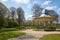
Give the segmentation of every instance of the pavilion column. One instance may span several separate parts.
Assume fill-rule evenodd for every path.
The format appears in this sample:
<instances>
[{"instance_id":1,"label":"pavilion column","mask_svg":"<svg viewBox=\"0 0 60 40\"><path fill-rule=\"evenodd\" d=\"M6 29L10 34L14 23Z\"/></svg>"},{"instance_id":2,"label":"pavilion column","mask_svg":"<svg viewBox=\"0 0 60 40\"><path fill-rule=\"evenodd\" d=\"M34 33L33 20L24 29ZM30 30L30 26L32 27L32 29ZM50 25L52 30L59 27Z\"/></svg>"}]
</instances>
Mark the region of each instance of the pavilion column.
<instances>
[{"instance_id":1,"label":"pavilion column","mask_svg":"<svg viewBox=\"0 0 60 40\"><path fill-rule=\"evenodd\" d=\"M49 20L48 23L49 24L51 24Z\"/></svg>"},{"instance_id":2,"label":"pavilion column","mask_svg":"<svg viewBox=\"0 0 60 40\"><path fill-rule=\"evenodd\" d=\"M44 20L44 26L46 26L46 22Z\"/></svg>"}]
</instances>

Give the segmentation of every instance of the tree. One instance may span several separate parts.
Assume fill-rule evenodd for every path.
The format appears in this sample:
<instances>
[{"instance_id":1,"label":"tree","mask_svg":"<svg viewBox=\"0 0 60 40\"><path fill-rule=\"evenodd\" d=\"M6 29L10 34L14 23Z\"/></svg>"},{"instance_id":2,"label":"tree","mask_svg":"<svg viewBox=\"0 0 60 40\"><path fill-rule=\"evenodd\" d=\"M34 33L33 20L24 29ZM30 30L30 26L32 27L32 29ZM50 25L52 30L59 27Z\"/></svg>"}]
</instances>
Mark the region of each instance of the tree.
<instances>
[{"instance_id":1,"label":"tree","mask_svg":"<svg viewBox=\"0 0 60 40\"><path fill-rule=\"evenodd\" d=\"M42 9L38 4L34 4L32 8L33 13L33 17L37 17L41 15L42 11L41 13Z\"/></svg>"},{"instance_id":2,"label":"tree","mask_svg":"<svg viewBox=\"0 0 60 40\"><path fill-rule=\"evenodd\" d=\"M33 16L33 20L34 20L36 19L35 18L40 16L42 13L43 8L40 7L39 4L34 4L32 8ZM36 25L35 21L34 21L35 24L34 23L35 27L38 23Z\"/></svg>"},{"instance_id":3,"label":"tree","mask_svg":"<svg viewBox=\"0 0 60 40\"><path fill-rule=\"evenodd\" d=\"M0 2L0 25L1 27L5 25L3 24L7 24L4 22L6 22L6 18L9 12L8 8L6 6Z\"/></svg>"},{"instance_id":4,"label":"tree","mask_svg":"<svg viewBox=\"0 0 60 40\"><path fill-rule=\"evenodd\" d=\"M16 14L16 8L12 7L10 9L12 21L13 19L13 22Z\"/></svg>"},{"instance_id":5,"label":"tree","mask_svg":"<svg viewBox=\"0 0 60 40\"><path fill-rule=\"evenodd\" d=\"M18 8L17 9L18 19L19 25L20 27L21 23L22 25L25 19L24 16L24 12L22 8L20 7Z\"/></svg>"}]
</instances>

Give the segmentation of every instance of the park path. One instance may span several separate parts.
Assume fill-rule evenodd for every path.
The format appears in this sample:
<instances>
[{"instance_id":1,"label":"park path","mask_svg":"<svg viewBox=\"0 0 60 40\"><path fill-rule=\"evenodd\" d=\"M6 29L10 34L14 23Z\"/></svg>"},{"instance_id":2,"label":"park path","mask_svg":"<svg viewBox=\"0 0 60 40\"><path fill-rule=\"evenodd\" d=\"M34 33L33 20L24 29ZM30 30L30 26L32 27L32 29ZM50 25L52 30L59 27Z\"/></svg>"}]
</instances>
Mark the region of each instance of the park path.
<instances>
[{"instance_id":1,"label":"park path","mask_svg":"<svg viewBox=\"0 0 60 40\"><path fill-rule=\"evenodd\" d=\"M19 31L22 32L26 32L26 35L17 37L18 38L7 39L10 40L40 40L38 39L44 36L44 35L51 34L60 34L60 32L55 31L51 32L39 31L34 31L31 29L27 29L29 30Z\"/></svg>"}]
</instances>

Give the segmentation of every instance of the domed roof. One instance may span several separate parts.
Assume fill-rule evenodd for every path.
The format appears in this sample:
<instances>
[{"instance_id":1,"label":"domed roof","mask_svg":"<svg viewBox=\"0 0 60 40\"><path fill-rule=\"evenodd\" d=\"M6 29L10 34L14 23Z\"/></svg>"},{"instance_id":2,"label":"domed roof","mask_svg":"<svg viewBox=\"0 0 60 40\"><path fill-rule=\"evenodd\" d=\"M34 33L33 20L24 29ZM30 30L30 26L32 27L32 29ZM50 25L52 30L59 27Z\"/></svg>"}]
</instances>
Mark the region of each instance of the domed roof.
<instances>
[{"instance_id":1,"label":"domed roof","mask_svg":"<svg viewBox=\"0 0 60 40\"><path fill-rule=\"evenodd\" d=\"M52 17L50 15L42 14L41 13L40 17Z\"/></svg>"},{"instance_id":2,"label":"domed roof","mask_svg":"<svg viewBox=\"0 0 60 40\"><path fill-rule=\"evenodd\" d=\"M45 9L43 9L42 11L42 15L41 13L40 17L52 17L50 15L46 15L45 13Z\"/></svg>"}]
</instances>

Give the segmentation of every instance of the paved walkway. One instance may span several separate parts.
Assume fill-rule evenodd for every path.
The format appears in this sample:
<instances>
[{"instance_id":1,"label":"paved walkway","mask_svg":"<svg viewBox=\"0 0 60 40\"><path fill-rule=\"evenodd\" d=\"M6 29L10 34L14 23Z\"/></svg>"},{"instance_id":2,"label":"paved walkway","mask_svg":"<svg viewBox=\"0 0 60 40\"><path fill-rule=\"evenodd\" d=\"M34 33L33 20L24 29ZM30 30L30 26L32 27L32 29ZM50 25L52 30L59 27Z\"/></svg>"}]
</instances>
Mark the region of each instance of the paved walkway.
<instances>
[{"instance_id":1,"label":"paved walkway","mask_svg":"<svg viewBox=\"0 0 60 40\"><path fill-rule=\"evenodd\" d=\"M40 40L38 39L44 36L44 35L51 34L60 34L60 32L54 31L55 32L51 32L39 31L28 30L30 29L23 31L20 32L26 32L26 35L15 38L9 39L10 40Z\"/></svg>"}]
</instances>

